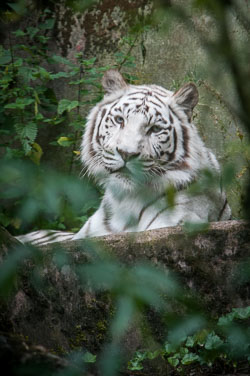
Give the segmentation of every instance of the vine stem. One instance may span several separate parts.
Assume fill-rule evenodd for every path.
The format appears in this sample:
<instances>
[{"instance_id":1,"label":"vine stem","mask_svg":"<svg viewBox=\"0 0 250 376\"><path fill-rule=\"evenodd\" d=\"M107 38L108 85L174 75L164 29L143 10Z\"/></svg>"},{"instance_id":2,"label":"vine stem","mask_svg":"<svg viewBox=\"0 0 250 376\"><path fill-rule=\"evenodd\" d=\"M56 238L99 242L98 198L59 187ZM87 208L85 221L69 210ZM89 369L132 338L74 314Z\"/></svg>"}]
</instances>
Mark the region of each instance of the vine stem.
<instances>
[{"instance_id":1,"label":"vine stem","mask_svg":"<svg viewBox=\"0 0 250 376\"><path fill-rule=\"evenodd\" d=\"M8 34L9 44L11 56L11 62L12 66L13 78L14 76L14 59L13 48L12 41L9 29L8 30Z\"/></svg>"},{"instance_id":2,"label":"vine stem","mask_svg":"<svg viewBox=\"0 0 250 376\"><path fill-rule=\"evenodd\" d=\"M75 155L74 157L73 151L75 150L78 138L80 134L80 133L77 129L75 132L74 141L72 149L72 153L71 158L69 169L69 174L71 174L73 169L74 161ZM78 92L77 96L78 104L76 111L77 117L79 117L80 111L81 90L81 83L79 83L78 88ZM79 61L80 65L79 76L79 80L81 80L84 72L83 68L80 62Z\"/></svg>"},{"instance_id":3,"label":"vine stem","mask_svg":"<svg viewBox=\"0 0 250 376\"><path fill-rule=\"evenodd\" d=\"M127 60L127 55L128 57L131 53L133 49L134 48L137 41L139 37L139 32L134 39L132 44L130 46L127 52L127 53L122 61L118 66L118 71L120 71L122 67L125 63Z\"/></svg>"}]
</instances>

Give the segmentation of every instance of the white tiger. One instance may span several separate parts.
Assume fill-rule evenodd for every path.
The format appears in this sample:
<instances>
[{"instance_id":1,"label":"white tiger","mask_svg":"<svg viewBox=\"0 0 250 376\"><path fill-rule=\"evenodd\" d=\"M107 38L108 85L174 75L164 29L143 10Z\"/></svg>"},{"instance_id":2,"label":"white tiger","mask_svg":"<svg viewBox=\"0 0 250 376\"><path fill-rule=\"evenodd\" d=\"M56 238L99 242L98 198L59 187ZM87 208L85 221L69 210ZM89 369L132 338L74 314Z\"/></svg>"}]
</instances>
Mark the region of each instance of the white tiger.
<instances>
[{"instance_id":1,"label":"white tiger","mask_svg":"<svg viewBox=\"0 0 250 376\"><path fill-rule=\"evenodd\" d=\"M191 183L197 181L202 170L207 169L219 173L219 165L214 155L204 144L191 120L193 109L198 101L198 92L196 86L190 82L174 93L159 86L153 85L128 85L117 70L109 70L103 75L102 84L106 94L103 100L93 108L89 115L81 147L81 158L89 173L106 189L99 208L76 234L64 233L61 237L53 231L51 241L57 241L67 239L81 239L87 237L99 236L126 231L141 231L177 225L186 222L201 222L225 220L230 218L231 212L224 192L218 188L211 189L192 197L186 189ZM22 241L41 242L50 242L50 235L44 234L43 240L33 233L18 238ZM166 190L169 186L174 187L176 191L174 204L166 200Z\"/></svg>"}]
</instances>

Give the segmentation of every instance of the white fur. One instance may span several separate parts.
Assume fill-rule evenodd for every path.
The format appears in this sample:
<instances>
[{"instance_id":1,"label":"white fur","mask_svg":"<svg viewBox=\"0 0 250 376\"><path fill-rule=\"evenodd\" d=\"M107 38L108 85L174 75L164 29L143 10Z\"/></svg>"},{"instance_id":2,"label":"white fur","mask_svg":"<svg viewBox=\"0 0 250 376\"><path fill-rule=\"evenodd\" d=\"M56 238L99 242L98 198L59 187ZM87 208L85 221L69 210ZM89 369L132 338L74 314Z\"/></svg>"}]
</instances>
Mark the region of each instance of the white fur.
<instances>
[{"instance_id":1,"label":"white fur","mask_svg":"<svg viewBox=\"0 0 250 376\"><path fill-rule=\"evenodd\" d=\"M212 187L205 187L204 191L194 196L187 191L191 183L199 181L203 169L210 170L219 177L219 165L213 153L206 148L191 120L192 111L198 100L198 92L194 84L188 84L175 93L155 85L127 85L118 71L108 71L103 79L103 87L108 93L101 102L92 109L89 115L81 147L81 158L88 174L94 176L97 182L103 186L105 191L100 207L84 225L76 235L53 232L51 240L48 233L37 232L18 237L21 241L35 243L40 245L49 242L98 236L125 231L141 231L181 224L187 221L195 223L230 219L231 212L226 200L225 194L220 188L219 184ZM176 191L173 202L166 193L169 188ZM39 236L44 238L39 240Z\"/></svg>"}]
</instances>

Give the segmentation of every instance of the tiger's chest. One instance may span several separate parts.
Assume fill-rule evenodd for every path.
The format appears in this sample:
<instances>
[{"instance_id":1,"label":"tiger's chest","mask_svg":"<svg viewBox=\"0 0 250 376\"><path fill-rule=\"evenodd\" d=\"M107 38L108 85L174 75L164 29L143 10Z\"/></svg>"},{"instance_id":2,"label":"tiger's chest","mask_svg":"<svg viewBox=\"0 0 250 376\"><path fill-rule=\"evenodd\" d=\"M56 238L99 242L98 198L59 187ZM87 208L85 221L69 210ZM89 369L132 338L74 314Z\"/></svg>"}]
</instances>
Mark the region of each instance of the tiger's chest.
<instances>
[{"instance_id":1,"label":"tiger's chest","mask_svg":"<svg viewBox=\"0 0 250 376\"><path fill-rule=\"evenodd\" d=\"M186 221L201 222L205 222L218 219L219 213L223 205L223 201L219 197L219 205L216 204L215 194L213 200L203 194L191 199L185 191L177 192L174 201L170 203L167 198L165 193L156 195L152 197L142 195L135 197L128 195L121 197L115 197L111 192L107 191L103 199L100 207L97 211L88 221L80 232L75 238L98 236L114 233L125 232L123 231L131 232L142 231L165 227L173 226L184 223Z\"/></svg>"}]
</instances>

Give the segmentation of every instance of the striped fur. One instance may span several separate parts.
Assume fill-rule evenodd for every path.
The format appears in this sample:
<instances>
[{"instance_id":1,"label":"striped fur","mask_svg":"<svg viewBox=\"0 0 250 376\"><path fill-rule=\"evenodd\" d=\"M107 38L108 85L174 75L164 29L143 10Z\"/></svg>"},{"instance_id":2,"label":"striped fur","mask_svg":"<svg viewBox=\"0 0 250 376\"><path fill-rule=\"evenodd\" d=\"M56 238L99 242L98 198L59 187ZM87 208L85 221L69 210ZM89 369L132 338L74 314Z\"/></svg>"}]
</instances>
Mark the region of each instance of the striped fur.
<instances>
[{"instance_id":1,"label":"striped fur","mask_svg":"<svg viewBox=\"0 0 250 376\"><path fill-rule=\"evenodd\" d=\"M201 170L209 169L219 173L219 166L215 156L204 144L199 136L195 126L191 121L193 109L198 101L198 91L194 84L189 83L175 93L155 85L128 85L117 71L110 70L104 75L103 86L107 93L102 102L95 106L89 115L85 133L82 143L82 161L90 175L94 176L98 182L105 187L105 193L100 207L77 234L72 239L77 239L125 231L140 231L180 224L186 221L201 222L222 220L229 219L231 214L224 192L218 189L200 194L195 197L188 194L185 188L198 179ZM174 206L166 201L166 190L168 186L173 186L177 192Z\"/></svg>"},{"instance_id":2,"label":"striped fur","mask_svg":"<svg viewBox=\"0 0 250 376\"><path fill-rule=\"evenodd\" d=\"M104 75L102 83L106 94L103 100L93 108L89 115L81 148L81 157L87 173L94 177L105 189L104 197L98 210L89 219L78 233L73 236L69 233L68 238L77 239L88 237L98 236L125 231L140 231L177 225L186 221L201 222L230 219L230 211L224 192L218 189L194 196L190 196L186 191L187 187L199 178L200 172L205 169L209 169L219 173L219 166L215 156L210 150L206 148L191 120L193 109L198 101L198 92L194 83L187 84L175 93L155 85L128 85L118 71L110 70ZM166 200L166 189L170 186L174 187L176 191L174 206ZM53 233L53 240L65 240L59 234ZM46 236L45 241L50 242ZM28 239L22 238L22 242Z\"/></svg>"}]
</instances>

